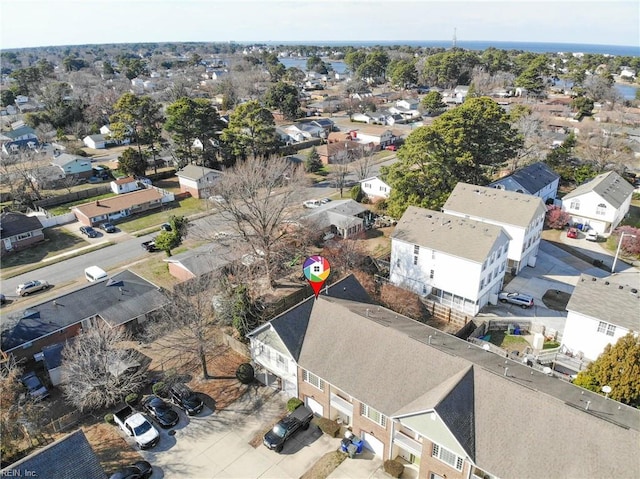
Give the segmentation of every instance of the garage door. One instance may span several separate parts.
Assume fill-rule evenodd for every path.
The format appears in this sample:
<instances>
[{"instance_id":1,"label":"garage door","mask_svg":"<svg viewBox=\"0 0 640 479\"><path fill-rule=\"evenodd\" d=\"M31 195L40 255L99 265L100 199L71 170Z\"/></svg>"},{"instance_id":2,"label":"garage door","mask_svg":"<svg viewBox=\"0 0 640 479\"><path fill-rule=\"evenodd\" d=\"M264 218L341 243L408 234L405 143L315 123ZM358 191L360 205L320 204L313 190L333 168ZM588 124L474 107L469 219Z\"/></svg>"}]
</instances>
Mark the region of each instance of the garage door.
<instances>
[{"instance_id":1,"label":"garage door","mask_svg":"<svg viewBox=\"0 0 640 479\"><path fill-rule=\"evenodd\" d=\"M364 446L368 449L375 453L378 457L383 457L384 451L384 443L370 434L365 432L363 434Z\"/></svg>"},{"instance_id":2,"label":"garage door","mask_svg":"<svg viewBox=\"0 0 640 479\"><path fill-rule=\"evenodd\" d=\"M305 401L305 405L315 414L319 416L323 416L323 406L317 401L312 398L306 396Z\"/></svg>"}]
</instances>

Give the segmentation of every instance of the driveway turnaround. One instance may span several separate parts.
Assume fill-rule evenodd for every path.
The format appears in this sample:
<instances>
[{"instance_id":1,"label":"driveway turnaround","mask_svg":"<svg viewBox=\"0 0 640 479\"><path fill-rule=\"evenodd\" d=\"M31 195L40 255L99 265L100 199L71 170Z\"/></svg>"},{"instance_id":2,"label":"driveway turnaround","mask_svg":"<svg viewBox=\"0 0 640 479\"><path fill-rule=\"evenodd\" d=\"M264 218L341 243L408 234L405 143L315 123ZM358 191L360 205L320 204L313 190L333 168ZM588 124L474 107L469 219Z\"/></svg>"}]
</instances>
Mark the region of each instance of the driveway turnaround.
<instances>
[{"instance_id":1,"label":"driveway turnaround","mask_svg":"<svg viewBox=\"0 0 640 479\"><path fill-rule=\"evenodd\" d=\"M153 450L139 452L154 468L154 478L166 478L183 477L193 479L226 478L276 478L281 479L298 478L314 465L325 453L339 449L340 438L330 438L313 425L307 431L301 431L287 442L281 454L269 450L260 443L255 449L249 442L274 423L286 412L286 396L267 387L257 387L251 389L225 410L213 413L206 408L199 416L187 417L181 412L180 422L172 432L161 431L161 441Z\"/></svg>"}]
</instances>

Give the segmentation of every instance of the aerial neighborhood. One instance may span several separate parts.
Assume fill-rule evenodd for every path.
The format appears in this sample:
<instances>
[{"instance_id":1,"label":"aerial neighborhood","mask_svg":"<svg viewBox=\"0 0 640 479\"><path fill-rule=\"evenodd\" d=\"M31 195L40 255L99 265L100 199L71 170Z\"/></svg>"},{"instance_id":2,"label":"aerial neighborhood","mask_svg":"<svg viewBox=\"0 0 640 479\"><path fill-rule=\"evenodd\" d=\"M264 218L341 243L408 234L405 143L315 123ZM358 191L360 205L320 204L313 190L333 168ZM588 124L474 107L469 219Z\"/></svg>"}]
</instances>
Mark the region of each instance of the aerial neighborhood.
<instances>
[{"instance_id":1,"label":"aerial neighborhood","mask_svg":"<svg viewBox=\"0 0 640 479\"><path fill-rule=\"evenodd\" d=\"M372 46L334 46L178 42L72 46L3 50L0 82L1 384L1 474L8 477L95 478L217 477L487 479L640 477L640 83L640 56L569 52L532 53L517 50ZM308 264L329 276L314 291Z\"/></svg>"}]
</instances>

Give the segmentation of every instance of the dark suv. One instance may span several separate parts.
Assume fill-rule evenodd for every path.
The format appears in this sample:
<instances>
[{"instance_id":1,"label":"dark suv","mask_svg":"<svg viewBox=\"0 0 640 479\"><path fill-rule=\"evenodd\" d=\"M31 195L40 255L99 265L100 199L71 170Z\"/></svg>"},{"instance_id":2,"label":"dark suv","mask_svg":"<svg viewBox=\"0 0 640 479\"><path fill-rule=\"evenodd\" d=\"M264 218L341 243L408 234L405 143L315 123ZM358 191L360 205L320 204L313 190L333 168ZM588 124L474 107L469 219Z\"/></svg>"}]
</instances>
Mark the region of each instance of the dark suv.
<instances>
[{"instance_id":1,"label":"dark suv","mask_svg":"<svg viewBox=\"0 0 640 479\"><path fill-rule=\"evenodd\" d=\"M203 402L200 397L189 388L189 387L182 383L177 383L171 387L170 394L171 401L177 406L184 410L189 415L195 415L201 412L203 408Z\"/></svg>"}]
</instances>

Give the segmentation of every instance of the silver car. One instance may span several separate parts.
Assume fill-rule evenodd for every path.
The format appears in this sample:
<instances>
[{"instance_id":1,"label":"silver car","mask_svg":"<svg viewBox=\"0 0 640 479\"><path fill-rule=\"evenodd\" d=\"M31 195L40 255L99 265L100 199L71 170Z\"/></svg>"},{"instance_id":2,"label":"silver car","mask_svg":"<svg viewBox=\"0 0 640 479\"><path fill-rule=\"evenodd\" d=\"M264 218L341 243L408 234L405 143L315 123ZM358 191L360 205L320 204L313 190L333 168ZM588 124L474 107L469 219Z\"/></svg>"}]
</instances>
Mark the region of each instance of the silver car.
<instances>
[{"instance_id":1,"label":"silver car","mask_svg":"<svg viewBox=\"0 0 640 479\"><path fill-rule=\"evenodd\" d=\"M36 280L32 281L29 281L18 285L16 289L16 294L19 296L23 296L39 291L47 289L50 286L48 282L43 280Z\"/></svg>"},{"instance_id":2,"label":"silver car","mask_svg":"<svg viewBox=\"0 0 640 479\"><path fill-rule=\"evenodd\" d=\"M501 302L505 303L509 303L513 304L518 305L525 309L534 306L534 300L532 296L526 294L515 292L510 293L504 291L499 293L498 298Z\"/></svg>"}]
</instances>

